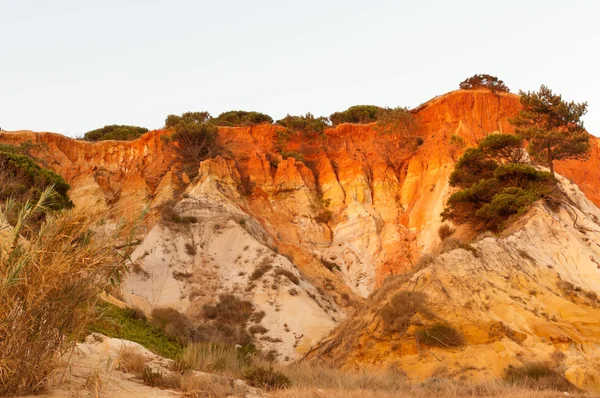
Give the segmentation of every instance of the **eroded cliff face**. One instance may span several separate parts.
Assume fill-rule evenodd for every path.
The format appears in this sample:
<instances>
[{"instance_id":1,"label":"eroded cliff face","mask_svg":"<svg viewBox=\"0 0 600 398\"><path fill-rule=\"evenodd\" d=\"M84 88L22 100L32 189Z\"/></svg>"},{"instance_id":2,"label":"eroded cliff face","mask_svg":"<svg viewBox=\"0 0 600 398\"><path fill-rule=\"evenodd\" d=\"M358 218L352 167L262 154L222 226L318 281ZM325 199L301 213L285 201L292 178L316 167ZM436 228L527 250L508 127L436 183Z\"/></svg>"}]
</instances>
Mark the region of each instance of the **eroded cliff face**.
<instances>
[{"instance_id":1,"label":"eroded cliff face","mask_svg":"<svg viewBox=\"0 0 600 398\"><path fill-rule=\"evenodd\" d=\"M263 342L266 348L278 350L281 359L294 359L306 353L360 302L382 284L387 276L411 269L423 253L438 251L440 214L450 191L447 180L460 154L491 132L513 132L508 119L520 111L519 97L512 94L458 90L427 102L414 111L418 129L409 135L368 125L342 124L318 136L286 135L282 127L271 125L219 128L219 139L227 154L201 163L192 181L181 171L172 148L159 138L168 131L149 132L136 141L88 143L53 134L24 132L0 133L0 143L34 143L31 153L73 185L70 194L76 205L105 209L113 205L117 214L132 217L149 204L152 209L173 198L180 216L194 216L199 222L184 225L160 221L156 210L149 214L147 235L134 254L137 273L132 273L123 290L128 301L149 311L153 307L174 306L194 318L200 316L202 305L215 300L219 293L232 292L251 301L264 312L271 340ZM487 238L473 245L479 257L460 249L443 254L411 284L427 291L437 312L460 326L473 348L442 354L464 366L471 352L480 364L493 359L487 374L497 376L502 367L520 355L548 354L555 347L576 347L570 363L596 344L597 313L591 303L556 293L557 274L592 291L598 291L597 270L590 265L590 258L599 259L594 238L567 227L572 213L554 215L538 207L515 231L499 239ZM349 366L396 359L408 370L419 362L418 377L427 377L436 366L409 342L402 344L402 355L386 345L376 345L369 335L357 331L352 350L342 355L333 348L331 356ZM588 160L557 162L556 170L578 185L590 200L600 205L599 143L592 137L592 151ZM489 327L500 323L528 337L526 347L507 340L505 331L490 337ZM577 222L595 223L593 203L587 203ZM249 276L264 262L272 263L272 269L253 281ZM298 276L298 285L273 272L278 266ZM571 242L581 256L565 259L565 242ZM523 298L539 278L541 295ZM531 259L515 251L537 244ZM464 310L466 297L483 303L473 303L478 311ZM568 339L555 344L558 329L565 331ZM374 314L383 299L364 313L366 319ZM541 312L559 317L558 324L541 316ZM460 229L457 235L472 239L471 231ZM582 328L583 321L591 332L573 332ZM194 246L196 254L188 254L187 244ZM450 308L441 307L446 301L456 303ZM555 246L545 244L559 236ZM463 145L451 137L461 137ZM418 146L415 137L424 139Z\"/></svg>"},{"instance_id":2,"label":"eroded cliff face","mask_svg":"<svg viewBox=\"0 0 600 398\"><path fill-rule=\"evenodd\" d=\"M561 186L572 201L555 213L539 203L522 219L499 237L484 235L468 245L451 249L427 260L415 275L392 277L368 299L364 307L346 321L311 354L349 368L369 366L374 367L394 365L405 371L412 379L421 381L433 376L465 377L470 380L499 378L508 366L529 362L556 361L558 351L566 355L562 363L567 379L582 389L600 393L600 300L600 210L584 196L574 184L561 177ZM407 331L398 332L388 327L381 312L400 291L424 293L424 310L416 313L407 321ZM418 336L436 323L451 325L465 336L465 346L455 347L424 343Z\"/></svg>"}]
</instances>

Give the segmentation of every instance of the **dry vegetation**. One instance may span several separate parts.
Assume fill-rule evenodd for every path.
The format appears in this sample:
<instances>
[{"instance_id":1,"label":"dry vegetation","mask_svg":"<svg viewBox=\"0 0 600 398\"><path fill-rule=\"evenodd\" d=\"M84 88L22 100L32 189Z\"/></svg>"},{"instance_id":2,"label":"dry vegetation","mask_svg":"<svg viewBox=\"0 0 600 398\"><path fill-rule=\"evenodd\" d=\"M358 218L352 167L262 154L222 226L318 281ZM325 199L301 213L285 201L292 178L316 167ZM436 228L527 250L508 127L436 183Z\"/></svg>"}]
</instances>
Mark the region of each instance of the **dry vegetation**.
<instances>
[{"instance_id":1,"label":"dry vegetation","mask_svg":"<svg viewBox=\"0 0 600 398\"><path fill-rule=\"evenodd\" d=\"M76 339L82 336L92 315L99 293L118 283L125 270L126 252L118 247L130 247L124 241L124 225L118 227L116 233L108 235L101 232L101 219L82 210L71 210L56 214L49 213L39 228L26 228L27 220L46 210L44 204L53 195L49 188L42 193L38 202L23 204L13 229L3 223L4 215L11 211L10 206L14 204L9 200L0 212L0 226L11 235L0 242L0 395L40 391L54 368L57 354L72 348ZM25 241L21 236L26 233L29 239Z\"/></svg>"}]
</instances>

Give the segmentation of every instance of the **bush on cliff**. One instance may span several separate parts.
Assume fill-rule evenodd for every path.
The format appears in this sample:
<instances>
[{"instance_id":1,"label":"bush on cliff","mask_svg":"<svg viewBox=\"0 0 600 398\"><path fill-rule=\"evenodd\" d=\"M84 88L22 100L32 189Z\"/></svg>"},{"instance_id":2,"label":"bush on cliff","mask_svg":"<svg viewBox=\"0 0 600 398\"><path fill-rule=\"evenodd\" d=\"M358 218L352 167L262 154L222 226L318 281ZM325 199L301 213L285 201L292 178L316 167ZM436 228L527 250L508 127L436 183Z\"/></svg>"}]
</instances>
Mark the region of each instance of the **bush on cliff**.
<instances>
[{"instance_id":1,"label":"bush on cliff","mask_svg":"<svg viewBox=\"0 0 600 398\"><path fill-rule=\"evenodd\" d=\"M351 107L344 111L332 113L329 118L333 126L336 126L343 123L368 123L377 122L379 113L384 109L380 107L372 105L357 105Z\"/></svg>"},{"instance_id":2,"label":"bush on cliff","mask_svg":"<svg viewBox=\"0 0 600 398\"><path fill-rule=\"evenodd\" d=\"M459 87L462 89L469 90L480 88L485 88L489 89L493 92L509 92L510 90L503 81L494 76L486 74L476 74L460 83Z\"/></svg>"},{"instance_id":3,"label":"bush on cliff","mask_svg":"<svg viewBox=\"0 0 600 398\"><path fill-rule=\"evenodd\" d=\"M166 120L165 127L175 131L172 137L173 146L184 163L196 165L203 160L214 157L220 153L221 149L218 143L218 127L213 123L212 118L208 112L185 112L181 116L173 115L169 115Z\"/></svg>"},{"instance_id":4,"label":"bush on cliff","mask_svg":"<svg viewBox=\"0 0 600 398\"><path fill-rule=\"evenodd\" d=\"M552 174L521 163L524 161L521 137L494 134L487 137L475 148L468 149L457 163L449 181L451 186L463 188L450 196L442 216L444 220L451 220L457 224L468 223L477 229L496 231L502 230L515 218L525 213L535 201L542 199L552 205L556 205L559 195L555 179Z\"/></svg>"},{"instance_id":5,"label":"bush on cliff","mask_svg":"<svg viewBox=\"0 0 600 398\"><path fill-rule=\"evenodd\" d=\"M44 190L53 187L52 194L44 203L43 211L37 213L28 219L29 224L39 223L43 218L45 213L50 210L58 210L73 207L67 193L70 187L61 176L38 165L33 159L28 156L14 153L0 152L0 204L10 200L13 204L11 211L6 214L8 221L14 225L23 206L27 201L38 202Z\"/></svg>"},{"instance_id":6,"label":"bush on cliff","mask_svg":"<svg viewBox=\"0 0 600 398\"><path fill-rule=\"evenodd\" d=\"M146 128L136 126L120 125L107 125L102 128L89 131L90 132L85 133L83 139L89 141L116 140L133 140L138 138L149 130Z\"/></svg>"},{"instance_id":7,"label":"bush on cliff","mask_svg":"<svg viewBox=\"0 0 600 398\"><path fill-rule=\"evenodd\" d=\"M214 124L221 126L251 126L261 124L272 124L273 120L270 116L262 113L251 111L239 111L230 111L221 113L219 116L213 119Z\"/></svg>"},{"instance_id":8,"label":"bush on cliff","mask_svg":"<svg viewBox=\"0 0 600 398\"><path fill-rule=\"evenodd\" d=\"M276 123L290 130L298 131L304 133L312 133L323 134L325 129L330 126L329 120L325 117L316 117L310 113L304 114L306 115L296 116L288 115L282 119L278 120Z\"/></svg>"}]
</instances>

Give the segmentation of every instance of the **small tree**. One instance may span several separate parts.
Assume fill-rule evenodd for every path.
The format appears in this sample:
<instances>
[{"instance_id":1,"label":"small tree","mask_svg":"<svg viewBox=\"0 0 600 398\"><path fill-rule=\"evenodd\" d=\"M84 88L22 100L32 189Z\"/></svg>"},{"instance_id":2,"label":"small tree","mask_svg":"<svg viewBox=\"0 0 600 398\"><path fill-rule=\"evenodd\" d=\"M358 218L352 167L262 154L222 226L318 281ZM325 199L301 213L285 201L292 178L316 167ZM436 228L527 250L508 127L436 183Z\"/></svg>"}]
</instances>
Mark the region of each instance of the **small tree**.
<instances>
[{"instance_id":1,"label":"small tree","mask_svg":"<svg viewBox=\"0 0 600 398\"><path fill-rule=\"evenodd\" d=\"M479 88L485 88L489 89L493 92L508 92L510 91L503 81L494 76L486 74L477 74L460 83L459 88L467 90L471 90Z\"/></svg>"},{"instance_id":2,"label":"small tree","mask_svg":"<svg viewBox=\"0 0 600 398\"><path fill-rule=\"evenodd\" d=\"M554 160L579 158L588 152L589 146L589 136L585 130L581 118L587 111L587 103L565 102L560 95L554 93L543 84L537 92L526 92L520 91L522 109L519 114L509 121L516 126L516 132L529 141L529 153L536 160L550 168L552 174L554 174Z\"/></svg>"},{"instance_id":3,"label":"small tree","mask_svg":"<svg viewBox=\"0 0 600 398\"><path fill-rule=\"evenodd\" d=\"M176 130L171 139L177 143L175 148L181 157L182 161L186 163L196 163L217 155L220 148L217 143L218 129L211 121L212 119L208 112L186 112L182 116L172 115L168 116L165 123L165 128L170 128Z\"/></svg>"}]
</instances>

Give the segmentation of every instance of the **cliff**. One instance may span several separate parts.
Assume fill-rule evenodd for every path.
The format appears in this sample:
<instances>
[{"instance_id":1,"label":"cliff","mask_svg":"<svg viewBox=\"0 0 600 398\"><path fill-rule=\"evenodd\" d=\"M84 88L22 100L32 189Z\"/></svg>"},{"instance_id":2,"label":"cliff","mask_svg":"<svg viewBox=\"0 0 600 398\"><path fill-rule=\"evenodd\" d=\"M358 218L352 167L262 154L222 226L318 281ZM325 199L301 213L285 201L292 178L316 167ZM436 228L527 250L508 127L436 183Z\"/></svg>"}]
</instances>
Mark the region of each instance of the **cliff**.
<instances>
[{"instance_id":1,"label":"cliff","mask_svg":"<svg viewBox=\"0 0 600 398\"><path fill-rule=\"evenodd\" d=\"M598 139L592 137L592 152L587 160L557 162L556 170L578 186L562 183L579 208L556 215L538 206L514 230L498 238L487 238L473 243L473 250L455 249L441 255L412 278L391 290L414 288L427 292L433 311L463 331L469 344L466 350L434 352L431 356L408 341L395 345L372 337L378 326L371 322L390 297L376 290L388 276L412 270L423 253L440 253L440 214L449 191L448 177L461 153L491 132L513 132L508 120L520 110L519 97L513 94L458 90L434 99L413 110L417 127L410 137L397 131L383 132L374 124L342 124L319 135L293 135L282 140L282 127L274 125L219 128L219 139L227 154L202 162L192 180L180 170L174 151L160 137L169 132L153 130L136 141L87 143L48 133L0 132L0 142L16 144L32 141L31 153L44 164L65 177L72 186L70 194L76 205L115 209L117 215L136 216L147 204L155 209L170 199L176 199L175 211L182 217L194 217L197 222L183 225L158 219L156 210L148 217L146 237L133 255L136 270L124 284L125 300L148 311L153 307L173 306L195 318L200 317L202 305L213 301L220 292L231 292L247 299L263 310L271 339L260 344L279 353L283 361L318 352L348 367L395 361L418 379L432 375L442 356L454 375L473 359L486 375L497 377L505 366L521 356L549 355L554 348L569 352L570 373L590 379L585 362L597 357L598 321L597 304L578 296L574 298L556 288L558 277L593 293L599 292L596 241L600 183ZM343 319L344 323L318 350L309 351ZM297 284L273 272L278 266L297 276ZM252 272L267 261L272 268L254 280ZM509 328L517 336L527 336L522 343L507 338ZM348 336L348 347L335 344L340 335ZM472 232L461 228L456 235L473 239Z\"/></svg>"}]
</instances>

